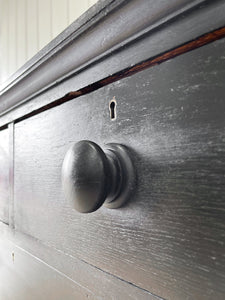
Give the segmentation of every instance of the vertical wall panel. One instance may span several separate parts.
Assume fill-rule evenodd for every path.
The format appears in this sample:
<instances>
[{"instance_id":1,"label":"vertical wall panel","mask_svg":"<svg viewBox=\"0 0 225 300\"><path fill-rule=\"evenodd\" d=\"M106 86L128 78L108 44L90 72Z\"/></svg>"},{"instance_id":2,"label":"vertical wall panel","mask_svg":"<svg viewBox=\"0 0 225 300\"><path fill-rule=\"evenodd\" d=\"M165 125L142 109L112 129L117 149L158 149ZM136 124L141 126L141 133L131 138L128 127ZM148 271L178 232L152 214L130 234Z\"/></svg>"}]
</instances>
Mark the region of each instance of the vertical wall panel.
<instances>
[{"instance_id":1,"label":"vertical wall panel","mask_svg":"<svg viewBox=\"0 0 225 300\"><path fill-rule=\"evenodd\" d=\"M51 40L52 36L52 9L51 0L38 0L38 29L39 45L39 49L41 49Z\"/></svg>"},{"instance_id":2,"label":"vertical wall panel","mask_svg":"<svg viewBox=\"0 0 225 300\"><path fill-rule=\"evenodd\" d=\"M27 33L26 26L27 28L26 15L26 0L17 0L17 17L16 21L17 27L17 68L21 67L27 59Z\"/></svg>"},{"instance_id":3,"label":"vertical wall panel","mask_svg":"<svg viewBox=\"0 0 225 300\"><path fill-rule=\"evenodd\" d=\"M88 9L88 0L78 1L70 0L68 1L69 19L69 24L76 20L76 19Z\"/></svg>"},{"instance_id":4,"label":"vertical wall panel","mask_svg":"<svg viewBox=\"0 0 225 300\"><path fill-rule=\"evenodd\" d=\"M8 64L9 72L9 76L13 74L14 73L16 69L17 63L16 58L17 60L17 47L16 49L17 44L17 40L16 21L16 17L17 1L15 0L8 0L8 6L9 4L8 11L8 21L9 33L8 31L9 39L8 47L9 59L9 66Z\"/></svg>"},{"instance_id":5,"label":"vertical wall panel","mask_svg":"<svg viewBox=\"0 0 225 300\"><path fill-rule=\"evenodd\" d=\"M38 44L39 44L38 37L38 5L37 0L27 0L27 52L28 56L27 58L29 59L38 52L39 49Z\"/></svg>"},{"instance_id":6,"label":"vertical wall panel","mask_svg":"<svg viewBox=\"0 0 225 300\"><path fill-rule=\"evenodd\" d=\"M68 1L62 0L52 1L52 2L52 28L53 38L63 31L68 25L69 24L68 11Z\"/></svg>"},{"instance_id":7,"label":"vertical wall panel","mask_svg":"<svg viewBox=\"0 0 225 300\"><path fill-rule=\"evenodd\" d=\"M11 75L29 59L31 58L41 49L55 37L65 29L68 25L74 21L98 0L15 0L0 0L0 84L6 80Z\"/></svg>"},{"instance_id":8,"label":"vertical wall panel","mask_svg":"<svg viewBox=\"0 0 225 300\"><path fill-rule=\"evenodd\" d=\"M0 72L0 83L4 82L8 77L9 70L8 69L8 63L9 59L8 54L8 45L9 41L8 26L8 15L9 17L8 10L8 2L4 1L1 1L0 20L0 67L1 65Z\"/></svg>"}]
</instances>

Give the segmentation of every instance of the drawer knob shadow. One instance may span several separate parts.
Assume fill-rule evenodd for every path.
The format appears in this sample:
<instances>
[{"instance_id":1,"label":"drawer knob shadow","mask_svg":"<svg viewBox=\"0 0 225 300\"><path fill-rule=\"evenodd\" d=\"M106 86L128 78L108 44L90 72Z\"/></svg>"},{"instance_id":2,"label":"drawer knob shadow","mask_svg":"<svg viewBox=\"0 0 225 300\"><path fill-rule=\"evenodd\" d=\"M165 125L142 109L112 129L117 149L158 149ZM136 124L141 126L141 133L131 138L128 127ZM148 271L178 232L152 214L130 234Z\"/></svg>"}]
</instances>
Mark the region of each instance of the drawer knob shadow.
<instances>
[{"instance_id":1,"label":"drawer knob shadow","mask_svg":"<svg viewBox=\"0 0 225 300\"><path fill-rule=\"evenodd\" d=\"M129 149L124 145L113 143L107 144L104 151L95 143L90 141L85 140L74 144L70 147L65 156L62 167L62 185L66 200L68 201L73 208L82 213L89 213L95 211L103 205L109 208L117 208L123 206L130 197L135 187L135 174L131 155Z\"/></svg>"}]
</instances>

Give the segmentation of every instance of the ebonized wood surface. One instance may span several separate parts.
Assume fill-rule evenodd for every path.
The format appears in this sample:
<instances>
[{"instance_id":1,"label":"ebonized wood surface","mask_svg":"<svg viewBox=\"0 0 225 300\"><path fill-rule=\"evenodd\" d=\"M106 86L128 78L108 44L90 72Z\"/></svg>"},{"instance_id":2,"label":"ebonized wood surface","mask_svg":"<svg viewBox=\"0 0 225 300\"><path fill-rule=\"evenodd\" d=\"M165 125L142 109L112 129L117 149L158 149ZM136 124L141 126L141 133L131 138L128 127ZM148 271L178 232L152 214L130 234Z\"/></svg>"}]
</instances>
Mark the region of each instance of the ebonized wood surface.
<instances>
[{"instance_id":1,"label":"ebonized wood surface","mask_svg":"<svg viewBox=\"0 0 225 300\"><path fill-rule=\"evenodd\" d=\"M63 97L70 92L79 90L106 78L111 75L175 48L204 34L225 26L224 18L225 2L221 0L172 0L168 1L162 0L129 0L106 0L99 3L68 28L45 48L15 75L11 79L0 91L0 126L4 125ZM45 97L41 96L45 90Z\"/></svg>"},{"instance_id":2,"label":"ebonized wood surface","mask_svg":"<svg viewBox=\"0 0 225 300\"><path fill-rule=\"evenodd\" d=\"M0 262L1 266L0 271L0 299L5 300L44 300L51 299L60 300L64 299L68 300L81 299L79 300L88 299L97 299L87 288L86 290L71 279L65 276L38 259L23 249L7 241L0 239Z\"/></svg>"},{"instance_id":3,"label":"ebonized wood surface","mask_svg":"<svg viewBox=\"0 0 225 300\"><path fill-rule=\"evenodd\" d=\"M34 238L16 231L9 230L9 227L0 222L0 260L1 264L0 273L0 299L11 300L26 299L32 295L32 299L54 299L58 296L60 300L65 299L111 299L122 300L126 299L137 300L160 300L161 298L156 296L145 290L139 288L106 272L88 264L74 257L52 247L45 246L41 242ZM40 291L40 282L44 283ZM9 298L3 298L3 292ZM21 254L23 251L23 255L17 255L17 253Z\"/></svg>"},{"instance_id":4,"label":"ebonized wood surface","mask_svg":"<svg viewBox=\"0 0 225 300\"><path fill-rule=\"evenodd\" d=\"M94 92L15 124L15 185L14 189L15 221L15 229L42 241L46 245L59 250L101 270L166 299L223 299L225 291L225 190L224 179L225 155L224 80L225 76L224 39L178 57L128 78L116 82ZM115 210L104 208L90 215L79 214L66 205L61 188L61 167L64 156L70 144L83 139L90 139L102 145L109 142L123 143L132 149L138 177L138 189L126 207ZM110 120L108 105L114 96L117 102L117 118L114 122Z\"/></svg>"}]
</instances>

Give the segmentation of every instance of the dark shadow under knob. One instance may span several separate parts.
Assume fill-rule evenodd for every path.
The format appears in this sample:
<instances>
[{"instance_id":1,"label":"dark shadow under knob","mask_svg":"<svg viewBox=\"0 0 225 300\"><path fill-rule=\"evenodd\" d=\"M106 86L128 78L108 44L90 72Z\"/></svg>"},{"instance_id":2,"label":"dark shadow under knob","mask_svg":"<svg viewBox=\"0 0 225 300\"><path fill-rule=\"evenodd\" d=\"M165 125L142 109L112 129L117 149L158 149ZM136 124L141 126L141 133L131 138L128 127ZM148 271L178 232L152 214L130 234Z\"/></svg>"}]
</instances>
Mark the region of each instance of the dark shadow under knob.
<instances>
[{"instance_id":1,"label":"dark shadow under knob","mask_svg":"<svg viewBox=\"0 0 225 300\"><path fill-rule=\"evenodd\" d=\"M109 208L117 208L123 205L130 197L135 185L135 174L129 150L125 146L118 144L107 144L104 152L96 143L89 141L81 141L75 144L67 151L62 168L62 184L66 199L70 204L74 208L78 211L84 213L89 213L95 211L103 204Z\"/></svg>"}]
</instances>

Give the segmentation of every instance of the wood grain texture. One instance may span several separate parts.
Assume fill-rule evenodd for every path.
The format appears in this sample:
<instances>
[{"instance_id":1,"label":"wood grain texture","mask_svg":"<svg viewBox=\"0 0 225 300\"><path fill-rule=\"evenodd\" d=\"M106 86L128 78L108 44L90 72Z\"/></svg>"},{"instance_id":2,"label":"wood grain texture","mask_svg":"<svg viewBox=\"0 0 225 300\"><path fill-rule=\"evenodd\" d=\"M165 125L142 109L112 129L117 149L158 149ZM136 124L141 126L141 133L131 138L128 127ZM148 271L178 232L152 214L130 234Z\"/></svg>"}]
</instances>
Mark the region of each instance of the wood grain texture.
<instances>
[{"instance_id":1,"label":"wood grain texture","mask_svg":"<svg viewBox=\"0 0 225 300\"><path fill-rule=\"evenodd\" d=\"M44 268L40 266L45 264L48 274L50 269L51 276L50 281L53 282L55 275L58 279L60 273L61 277L60 287L64 285L65 295L62 290L59 294L63 300L71 291L71 287L67 287L68 278L71 283L75 283L73 286L79 296L77 299L83 299L83 294L85 294L92 299L119 300L159 300L162 298L152 295L152 294L129 283L119 279L99 269L54 248L45 246L41 242L31 237L12 230L4 224L0 222L0 251L6 243L11 246L6 248L7 254L5 262L11 262L12 257L11 254L16 249L23 249L23 251L29 259L24 260L25 264L31 261L31 265L36 264L39 260L39 267L27 272L31 275L32 280L35 276L39 281L42 274ZM16 289L22 278L18 278L14 273L13 280L14 285L11 284L11 292L15 293ZM39 283L37 282L31 287L31 292L40 296ZM30 284L28 275L25 282L22 281L21 291L25 292ZM0 268L0 277L2 278L7 276L5 270ZM50 300L55 300L55 294L52 293L46 298ZM24 267L20 265L21 269L18 273L25 272ZM0 296L5 287L2 288L0 281ZM49 292L49 286L47 285L46 291ZM19 257L15 254L16 262ZM1 244L2 239L4 239L4 245ZM11 269L15 274L15 269ZM8 287L8 281L6 287Z\"/></svg>"},{"instance_id":2,"label":"wood grain texture","mask_svg":"<svg viewBox=\"0 0 225 300\"><path fill-rule=\"evenodd\" d=\"M175 58L162 64L110 85L16 124L15 129L15 221L16 229L34 237L53 247L166 299L223 299L225 291L225 212L224 170L225 166L224 151L225 136L224 101L224 78L225 74L224 39ZM66 204L61 189L61 166L65 153L71 144L82 139L90 139L101 145L110 142L123 143L132 149L138 176L138 187L136 193L127 206L116 210L102 208L93 214L85 215L77 213ZM117 120L112 122L109 115L108 103L115 96L117 103Z\"/></svg>"},{"instance_id":3,"label":"wood grain texture","mask_svg":"<svg viewBox=\"0 0 225 300\"><path fill-rule=\"evenodd\" d=\"M68 93L63 97L54 101L35 110L29 113L25 114L16 120L18 122L44 111L52 108L56 106L81 96L92 92L107 85L117 81L124 78L129 77L139 72L149 68L160 64L166 61L188 52L191 51L225 37L225 27L224 27L217 30L210 32L199 37L195 40L188 42L181 46L166 52L152 59L147 60L137 64L136 65L116 73L76 91L72 91Z\"/></svg>"},{"instance_id":4,"label":"wood grain texture","mask_svg":"<svg viewBox=\"0 0 225 300\"><path fill-rule=\"evenodd\" d=\"M0 260L1 264L0 273L0 298L6 300L37 300L41 299L58 300L66 299L70 300L79 299L96 299L90 291L80 286L74 281L67 277L63 274L52 268L39 259L22 249L6 240L0 239Z\"/></svg>"},{"instance_id":5,"label":"wood grain texture","mask_svg":"<svg viewBox=\"0 0 225 300\"><path fill-rule=\"evenodd\" d=\"M69 91L76 91L107 77L146 60L151 59L167 51L175 48L206 33L224 26L224 12L225 1L185 0L175 0L167 2L163 0L157 1L143 1L135 0L129 1L119 0L115 1L107 0L108 5L104 5L101 1L67 29L42 51L28 64L23 67L3 88L0 99L0 111L2 115L1 122L5 124L28 112L32 111L65 96ZM44 98L39 95L46 90L46 97ZM4 115L10 110L10 114Z\"/></svg>"},{"instance_id":6,"label":"wood grain texture","mask_svg":"<svg viewBox=\"0 0 225 300\"><path fill-rule=\"evenodd\" d=\"M0 131L0 221L1 221L7 224L9 223L9 160L9 135L8 128L4 130Z\"/></svg>"}]
</instances>

